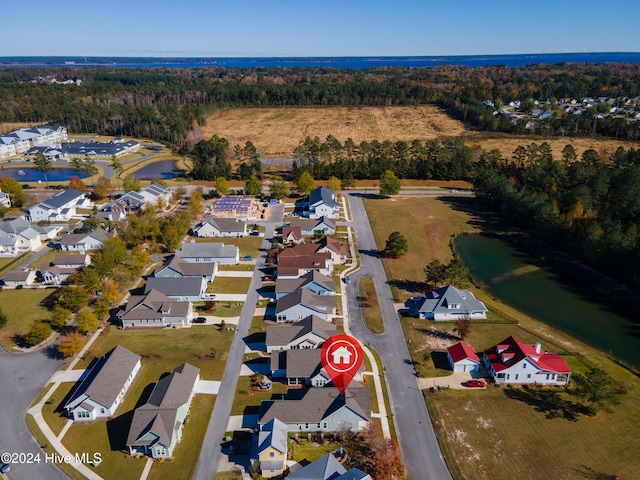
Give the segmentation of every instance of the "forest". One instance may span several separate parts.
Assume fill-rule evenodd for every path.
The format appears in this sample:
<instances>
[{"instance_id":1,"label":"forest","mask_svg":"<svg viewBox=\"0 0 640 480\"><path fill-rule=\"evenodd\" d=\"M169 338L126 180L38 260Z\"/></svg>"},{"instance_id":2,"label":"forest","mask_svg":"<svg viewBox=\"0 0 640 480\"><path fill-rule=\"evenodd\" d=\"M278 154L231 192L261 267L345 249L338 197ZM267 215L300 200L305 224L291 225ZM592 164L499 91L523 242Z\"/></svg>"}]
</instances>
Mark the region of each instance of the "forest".
<instances>
[{"instance_id":1,"label":"forest","mask_svg":"<svg viewBox=\"0 0 640 480\"><path fill-rule=\"evenodd\" d=\"M63 125L75 133L93 133L148 138L164 142L185 154L201 139L190 138L189 134L195 126L203 124L207 115L219 109L240 106L260 107L271 106L376 106L434 104L442 106L453 116L480 130L528 133L525 122L494 116L492 110L482 105L482 101L491 100L498 104L513 99L545 99L593 97L635 98L640 95L640 66L629 64L560 64L519 67L496 66L480 67L445 66L425 68L378 68L358 71L315 67L234 69L220 67L196 69L142 69L99 67L7 67L0 69L0 122L45 122ZM545 135L584 136L604 136L625 139L640 139L640 122L611 117L599 118L589 114L582 116L558 115L540 122L534 133ZM47 84L46 78L82 79L81 85Z\"/></svg>"}]
</instances>

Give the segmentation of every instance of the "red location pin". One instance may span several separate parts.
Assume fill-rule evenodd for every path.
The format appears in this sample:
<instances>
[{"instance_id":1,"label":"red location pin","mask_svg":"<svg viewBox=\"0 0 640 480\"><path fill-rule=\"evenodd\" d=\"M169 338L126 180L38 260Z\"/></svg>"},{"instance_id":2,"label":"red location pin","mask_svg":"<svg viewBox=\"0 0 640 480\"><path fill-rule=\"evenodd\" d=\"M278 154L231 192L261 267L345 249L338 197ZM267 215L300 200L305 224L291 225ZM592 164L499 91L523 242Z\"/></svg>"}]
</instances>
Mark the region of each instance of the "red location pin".
<instances>
[{"instance_id":1,"label":"red location pin","mask_svg":"<svg viewBox=\"0 0 640 480\"><path fill-rule=\"evenodd\" d=\"M321 351L321 364L330 376L335 387L336 387L342 395L361 366L363 359L363 354L361 346L355 338L344 334L340 334L331 337L324 342Z\"/></svg>"}]
</instances>

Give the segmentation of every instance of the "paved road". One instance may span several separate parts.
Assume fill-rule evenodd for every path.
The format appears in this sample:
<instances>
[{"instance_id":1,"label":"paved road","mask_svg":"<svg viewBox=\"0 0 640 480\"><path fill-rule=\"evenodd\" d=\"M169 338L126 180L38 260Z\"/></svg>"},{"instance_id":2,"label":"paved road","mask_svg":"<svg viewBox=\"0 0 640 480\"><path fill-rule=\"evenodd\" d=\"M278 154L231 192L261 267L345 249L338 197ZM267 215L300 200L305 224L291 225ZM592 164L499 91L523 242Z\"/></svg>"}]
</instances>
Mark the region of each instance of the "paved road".
<instances>
[{"instance_id":1,"label":"paved road","mask_svg":"<svg viewBox=\"0 0 640 480\"><path fill-rule=\"evenodd\" d=\"M193 480L210 480L215 476L221 451L221 443L229 421L231 409L246 346L244 339L248 334L258 297L257 291L261 284L262 272L259 270L265 266L266 255L262 254L258 259L245 304L241 313L236 332L229 352L225 369L214 408L200 453ZM275 227L281 223L285 205L281 204L272 209L268 221L260 224L265 225L265 236L261 246L266 251L271 245L271 240Z\"/></svg>"},{"instance_id":2,"label":"paved road","mask_svg":"<svg viewBox=\"0 0 640 480\"><path fill-rule=\"evenodd\" d=\"M447 480L452 478L444 461L433 429L422 392L419 388L402 328L395 309L392 295L381 260L377 255L377 248L360 193L350 193L349 200L353 220L351 224L355 231L362 267L351 275L352 282L346 289L348 299L349 321L352 334L365 343L371 345L380 355L384 367L395 425L407 473L413 479ZM359 288L359 282L365 275L373 278L385 325L385 332L380 335L374 334L365 326L357 299Z\"/></svg>"},{"instance_id":3,"label":"paved road","mask_svg":"<svg viewBox=\"0 0 640 480\"><path fill-rule=\"evenodd\" d=\"M6 477L12 480L31 480L35 479L50 480L63 480L68 478L63 472L54 465L44 463L44 452L31 434L26 422L26 413L31 402L35 399L52 376L62 366L62 361L51 359L42 351L25 354L11 354L0 347L0 452L41 454L41 463L26 464L12 464L10 473Z\"/></svg>"}]
</instances>

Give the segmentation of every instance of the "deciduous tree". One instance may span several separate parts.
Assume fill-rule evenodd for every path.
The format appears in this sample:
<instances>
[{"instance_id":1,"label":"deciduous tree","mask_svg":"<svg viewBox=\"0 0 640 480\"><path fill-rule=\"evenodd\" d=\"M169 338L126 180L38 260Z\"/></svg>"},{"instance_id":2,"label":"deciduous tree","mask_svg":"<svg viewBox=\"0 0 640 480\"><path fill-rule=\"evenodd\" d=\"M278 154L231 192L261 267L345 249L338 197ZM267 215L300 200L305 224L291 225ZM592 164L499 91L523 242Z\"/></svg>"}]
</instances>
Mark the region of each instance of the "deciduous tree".
<instances>
[{"instance_id":1,"label":"deciduous tree","mask_svg":"<svg viewBox=\"0 0 640 480\"><path fill-rule=\"evenodd\" d=\"M304 171L298 178L295 183L296 183L296 188L298 192L303 194L308 195L315 185L315 182L313 177L308 171Z\"/></svg>"},{"instance_id":2,"label":"deciduous tree","mask_svg":"<svg viewBox=\"0 0 640 480\"><path fill-rule=\"evenodd\" d=\"M228 180L224 177L217 177L215 181L215 186L217 194L221 196L224 195L228 195L230 192L230 188Z\"/></svg>"},{"instance_id":3,"label":"deciduous tree","mask_svg":"<svg viewBox=\"0 0 640 480\"><path fill-rule=\"evenodd\" d=\"M82 287L75 287L67 286L63 287L60 302L63 307L73 311L77 311L89 304L89 293Z\"/></svg>"},{"instance_id":4,"label":"deciduous tree","mask_svg":"<svg viewBox=\"0 0 640 480\"><path fill-rule=\"evenodd\" d=\"M99 200L104 198L108 196L113 192L114 188L110 180L103 176L94 183L93 188L93 194L95 198Z\"/></svg>"},{"instance_id":5,"label":"deciduous tree","mask_svg":"<svg viewBox=\"0 0 640 480\"><path fill-rule=\"evenodd\" d=\"M134 191L135 192L139 192L141 189L140 180L136 177L130 174L125 177L125 178L123 182L123 190L126 192Z\"/></svg>"},{"instance_id":6,"label":"deciduous tree","mask_svg":"<svg viewBox=\"0 0 640 480\"><path fill-rule=\"evenodd\" d=\"M270 185L270 193L271 197L275 199L280 200L290 195L290 190L288 186L282 177L278 176L274 176L271 180Z\"/></svg>"},{"instance_id":7,"label":"deciduous tree","mask_svg":"<svg viewBox=\"0 0 640 480\"><path fill-rule=\"evenodd\" d=\"M76 315L76 319L78 331L84 334L90 333L96 330L99 326L99 321L97 317L92 310L88 307L83 307Z\"/></svg>"},{"instance_id":8,"label":"deciduous tree","mask_svg":"<svg viewBox=\"0 0 640 480\"><path fill-rule=\"evenodd\" d=\"M472 325L472 320L470 315L467 311L467 313L457 319L455 323L454 329L461 340L465 340L470 332Z\"/></svg>"},{"instance_id":9,"label":"deciduous tree","mask_svg":"<svg viewBox=\"0 0 640 480\"><path fill-rule=\"evenodd\" d=\"M392 196L398 194L400 190L401 186L401 182L391 170L386 170L380 178L380 182L379 186L380 190L380 195L385 196Z\"/></svg>"},{"instance_id":10,"label":"deciduous tree","mask_svg":"<svg viewBox=\"0 0 640 480\"><path fill-rule=\"evenodd\" d=\"M244 189L246 195L259 196L262 190L262 184L256 175L252 175L246 180Z\"/></svg>"},{"instance_id":11,"label":"deciduous tree","mask_svg":"<svg viewBox=\"0 0 640 480\"><path fill-rule=\"evenodd\" d=\"M76 176L72 176L69 181L68 186L68 188L74 189L83 193L85 193L87 190L86 184L78 177Z\"/></svg>"},{"instance_id":12,"label":"deciduous tree","mask_svg":"<svg viewBox=\"0 0 640 480\"><path fill-rule=\"evenodd\" d=\"M93 258L92 265L101 277L107 276L116 266L125 260L127 253L127 248L125 242L119 237L114 237L105 241L103 247L94 254Z\"/></svg>"},{"instance_id":13,"label":"deciduous tree","mask_svg":"<svg viewBox=\"0 0 640 480\"><path fill-rule=\"evenodd\" d=\"M52 332L52 329L48 322L41 321L37 321L32 323L25 338L25 342L30 346L35 346L49 338Z\"/></svg>"},{"instance_id":14,"label":"deciduous tree","mask_svg":"<svg viewBox=\"0 0 640 480\"><path fill-rule=\"evenodd\" d=\"M333 191L337 194L338 193L342 190L342 184L341 180L337 177L336 176L332 176L328 179L327 184L327 188L331 189Z\"/></svg>"},{"instance_id":15,"label":"deciduous tree","mask_svg":"<svg viewBox=\"0 0 640 480\"><path fill-rule=\"evenodd\" d=\"M51 318L49 322L52 327L57 329L63 327L66 323L72 316L72 311L66 308L65 309L62 305L56 304L53 309Z\"/></svg>"},{"instance_id":16,"label":"deciduous tree","mask_svg":"<svg viewBox=\"0 0 640 480\"><path fill-rule=\"evenodd\" d=\"M60 354L67 358L76 356L82 349L84 345L85 341L84 337L78 331L72 331L61 339L58 349Z\"/></svg>"},{"instance_id":17,"label":"deciduous tree","mask_svg":"<svg viewBox=\"0 0 640 480\"><path fill-rule=\"evenodd\" d=\"M22 184L9 176L5 176L0 179L0 190L5 193L9 195L12 205L16 207L21 207L25 200Z\"/></svg>"}]
</instances>

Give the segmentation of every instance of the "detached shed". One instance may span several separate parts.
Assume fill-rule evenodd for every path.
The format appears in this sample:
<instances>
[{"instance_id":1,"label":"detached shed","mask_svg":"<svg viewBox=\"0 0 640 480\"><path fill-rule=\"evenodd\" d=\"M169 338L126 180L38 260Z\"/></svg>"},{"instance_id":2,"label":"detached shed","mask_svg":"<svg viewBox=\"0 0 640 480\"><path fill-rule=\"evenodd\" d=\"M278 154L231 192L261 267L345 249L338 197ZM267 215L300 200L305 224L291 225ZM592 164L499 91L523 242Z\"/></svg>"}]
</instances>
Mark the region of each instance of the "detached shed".
<instances>
[{"instance_id":1,"label":"detached shed","mask_svg":"<svg viewBox=\"0 0 640 480\"><path fill-rule=\"evenodd\" d=\"M463 342L459 342L447 348L447 356L450 364L454 372L478 372L480 367L480 362L479 358L471 346Z\"/></svg>"}]
</instances>

